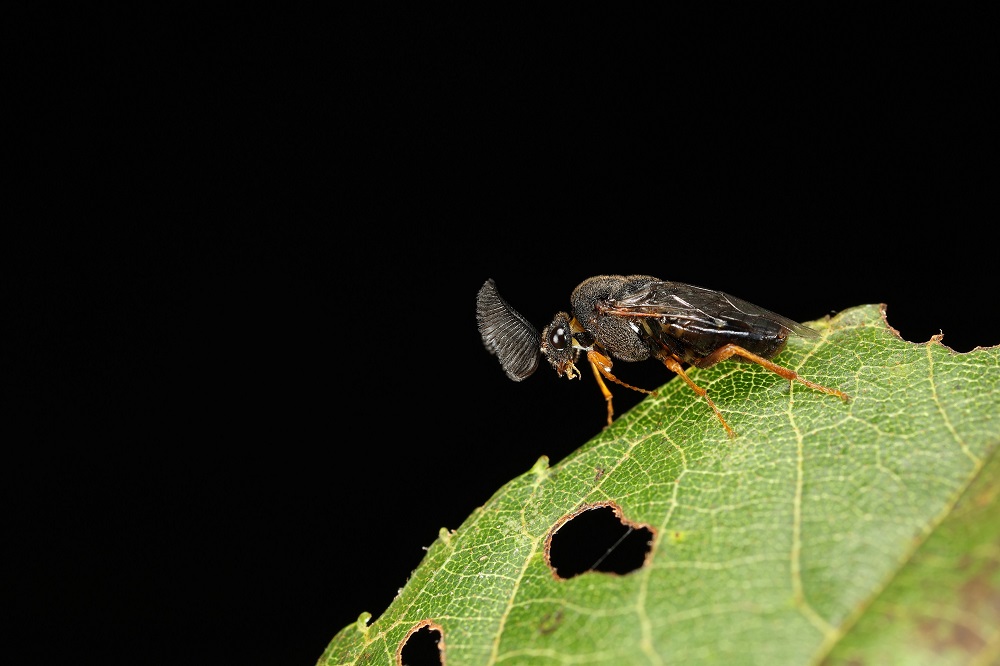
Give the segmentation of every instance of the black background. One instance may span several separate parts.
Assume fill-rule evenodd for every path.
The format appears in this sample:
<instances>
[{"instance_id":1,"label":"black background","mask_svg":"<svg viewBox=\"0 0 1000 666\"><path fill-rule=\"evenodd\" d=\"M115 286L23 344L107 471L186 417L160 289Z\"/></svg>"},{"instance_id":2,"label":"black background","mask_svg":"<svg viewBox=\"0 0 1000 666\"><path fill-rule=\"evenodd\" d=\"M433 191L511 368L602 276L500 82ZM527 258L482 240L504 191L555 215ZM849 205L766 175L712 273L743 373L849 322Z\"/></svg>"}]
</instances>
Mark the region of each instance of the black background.
<instances>
[{"instance_id":1,"label":"black background","mask_svg":"<svg viewBox=\"0 0 1000 666\"><path fill-rule=\"evenodd\" d=\"M510 382L483 348L475 327L474 294L490 276L510 303L539 328L563 308L578 281L600 273L646 273L724 290L803 322L866 303L887 303L889 320L908 341L923 342L939 331L957 352L995 344L996 154L995 45L976 36L974 17L871 15L852 17L850 32L829 27L832 16L717 16L703 22L588 17L439 16L386 10L361 17L247 13L43 16L14 61L26 94L10 96L25 121L14 128L31 146L16 158L15 189L26 195L10 208L25 234L10 244L21 261L3 285L11 335L4 357L8 417L28 427L7 439L7 599L13 600L6 623L39 663L101 656L105 663L313 664L336 633L363 612L382 613L443 526L451 529L544 454L555 464L601 430L604 404L590 377L569 383L545 367L524 383ZM665 369L651 364L626 367L620 374L648 387L668 379ZM618 389L615 404L621 413L641 397Z\"/></svg>"}]
</instances>

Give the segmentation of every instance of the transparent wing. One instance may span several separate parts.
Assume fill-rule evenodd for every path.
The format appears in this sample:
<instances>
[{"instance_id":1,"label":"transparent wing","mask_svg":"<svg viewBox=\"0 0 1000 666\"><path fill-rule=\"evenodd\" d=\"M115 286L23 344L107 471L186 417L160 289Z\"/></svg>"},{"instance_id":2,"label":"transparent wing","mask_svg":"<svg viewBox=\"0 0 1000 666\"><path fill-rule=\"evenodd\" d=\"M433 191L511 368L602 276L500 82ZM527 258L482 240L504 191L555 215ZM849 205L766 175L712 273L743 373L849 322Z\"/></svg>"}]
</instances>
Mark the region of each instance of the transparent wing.
<instances>
[{"instance_id":1,"label":"transparent wing","mask_svg":"<svg viewBox=\"0 0 1000 666\"><path fill-rule=\"evenodd\" d=\"M632 293L614 300L608 304L606 312L624 316L639 317L664 318L722 332L758 327L769 329L776 325L802 336L810 337L818 335L814 330L766 309L725 293L684 283L667 281L654 281L640 287Z\"/></svg>"}]
</instances>

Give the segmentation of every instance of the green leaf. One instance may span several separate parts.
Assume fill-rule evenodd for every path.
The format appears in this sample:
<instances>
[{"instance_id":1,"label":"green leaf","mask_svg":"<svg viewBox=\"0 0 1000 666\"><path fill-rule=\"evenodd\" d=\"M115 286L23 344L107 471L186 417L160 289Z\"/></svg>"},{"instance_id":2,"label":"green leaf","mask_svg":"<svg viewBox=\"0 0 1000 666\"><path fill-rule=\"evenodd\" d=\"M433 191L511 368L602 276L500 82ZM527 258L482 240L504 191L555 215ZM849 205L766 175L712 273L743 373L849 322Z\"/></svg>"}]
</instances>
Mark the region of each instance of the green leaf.
<instances>
[{"instance_id":1,"label":"green leaf","mask_svg":"<svg viewBox=\"0 0 1000 666\"><path fill-rule=\"evenodd\" d=\"M817 339L794 339L775 361L814 382L850 393L849 402L786 380L755 364L728 362L689 375L708 392L738 436L730 440L707 404L677 377L558 464L550 467L544 457L529 471L505 485L455 531L443 530L392 605L373 624L366 613L332 639L319 664L394 664L409 632L427 623L439 632L446 665L489 664L996 664L1000 658L1000 402L1000 347L955 353L935 339L921 345L903 341L886 324L880 307L868 304L810 325L822 333ZM646 564L625 576L591 571L565 580L555 576L545 557L549 534L582 508L611 503L620 507L623 518L654 532Z\"/></svg>"}]
</instances>

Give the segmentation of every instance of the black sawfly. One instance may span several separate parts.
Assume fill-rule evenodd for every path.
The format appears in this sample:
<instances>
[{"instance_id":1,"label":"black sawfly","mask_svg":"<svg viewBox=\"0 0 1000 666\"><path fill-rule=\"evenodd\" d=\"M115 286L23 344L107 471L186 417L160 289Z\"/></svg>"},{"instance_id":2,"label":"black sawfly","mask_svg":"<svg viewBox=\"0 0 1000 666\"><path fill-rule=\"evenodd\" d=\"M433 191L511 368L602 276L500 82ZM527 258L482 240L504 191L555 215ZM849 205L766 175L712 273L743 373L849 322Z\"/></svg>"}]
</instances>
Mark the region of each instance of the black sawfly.
<instances>
[{"instance_id":1,"label":"black sawfly","mask_svg":"<svg viewBox=\"0 0 1000 666\"><path fill-rule=\"evenodd\" d=\"M647 275L600 275L586 279L571 292L571 312L559 312L540 333L499 295L493 279L487 279L477 294L477 323L486 350L497 356L509 379L520 381L533 374L543 356L561 377L580 378L576 363L584 352L606 401L608 426L613 419L612 395L604 379L649 395L656 392L627 384L612 373L613 359L630 362L656 359L677 375L709 404L731 438L736 435L705 390L693 382L684 370L684 365L705 369L730 358L757 363L782 377L847 401L850 396L839 390L821 386L770 360L784 349L791 334L814 338L816 331L780 315L726 293L679 282L666 281Z\"/></svg>"}]
</instances>

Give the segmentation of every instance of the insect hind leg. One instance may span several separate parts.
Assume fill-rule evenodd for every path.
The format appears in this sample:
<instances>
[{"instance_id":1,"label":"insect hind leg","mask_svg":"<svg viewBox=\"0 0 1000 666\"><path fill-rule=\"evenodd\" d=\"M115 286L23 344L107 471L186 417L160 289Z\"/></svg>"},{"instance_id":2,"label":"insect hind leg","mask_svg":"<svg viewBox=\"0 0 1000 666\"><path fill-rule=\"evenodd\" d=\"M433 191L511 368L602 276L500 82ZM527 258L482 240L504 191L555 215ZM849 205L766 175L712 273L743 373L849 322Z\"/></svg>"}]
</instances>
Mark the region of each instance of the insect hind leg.
<instances>
[{"instance_id":1,"label":"insect hind leg","mask_svg":"<svg viewBox=\"0 0 1000 666\"><path fill-rule=\"evenodd\" d=\"M776 364L735 344L730 343L721 347L712 353L696 362L697 367L705 368L710 367L735 355L759 365L790 381L797 381L808 387L822 392L840 397L845 402L849 400L849 396L841 391L820 385L805 379L792 370Z\"/></svg>"}]
</instances>

